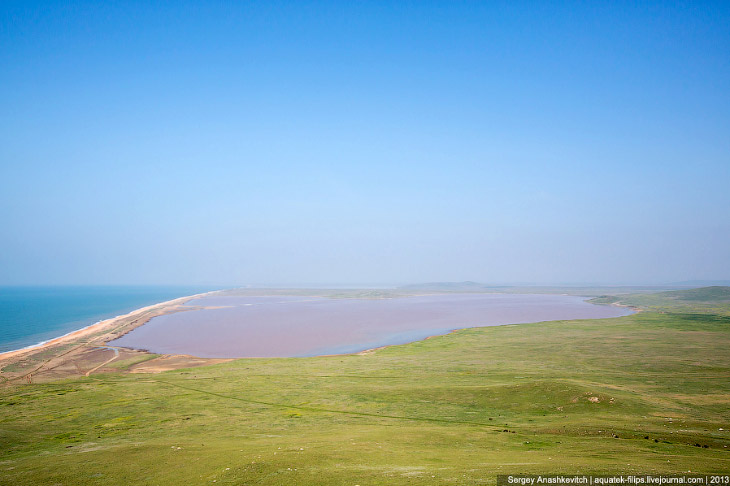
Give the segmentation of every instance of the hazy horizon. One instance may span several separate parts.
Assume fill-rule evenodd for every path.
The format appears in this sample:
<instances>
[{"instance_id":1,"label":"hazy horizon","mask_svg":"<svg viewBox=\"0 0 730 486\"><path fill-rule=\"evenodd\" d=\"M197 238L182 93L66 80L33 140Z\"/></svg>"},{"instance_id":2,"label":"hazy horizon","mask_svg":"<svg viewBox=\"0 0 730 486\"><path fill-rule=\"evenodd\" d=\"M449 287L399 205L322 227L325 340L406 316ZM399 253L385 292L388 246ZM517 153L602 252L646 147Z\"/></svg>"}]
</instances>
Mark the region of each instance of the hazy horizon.
<instances>
[{"instance_id":1,"label":"hazy horizon","mask_svg":"<svg viewBox=\"0 0 730 486\"><path fill-rule=\"evenodd\" d=\"M458 290L460 284L473 284L477 287L490 288L601 288L631 288L662 289L719 286L730 286L730 280L694 280L674 282L479 282L471 280L465 281L394 282L284 282L224 283L151 283L143 284L130 282L124 283L90 283L0 284L0 288L11 288L32 287L41 288L68 287L88 288L99 287L122 288L126 287L135 288L175 288L196 287L213 290L245 289L391 289L435 285L454 285Z\"/></svg>"},{"instance_id":2,"label":"hazy horizon","mask_svg":"<svg viewBox=\"0 0 730 486\"><path fill-rule=\"evenodd\" d=\"M384 285L468 280L486 283L661 285L692 280L730 280L730 3L700 2L684 5L618 3L518 5L511 2L352 4L339 2L215 4L204 2L114 5L80 2L8 3L0 10L0 285L96 284L171 285Z\"/></svg>"}]
</instances>

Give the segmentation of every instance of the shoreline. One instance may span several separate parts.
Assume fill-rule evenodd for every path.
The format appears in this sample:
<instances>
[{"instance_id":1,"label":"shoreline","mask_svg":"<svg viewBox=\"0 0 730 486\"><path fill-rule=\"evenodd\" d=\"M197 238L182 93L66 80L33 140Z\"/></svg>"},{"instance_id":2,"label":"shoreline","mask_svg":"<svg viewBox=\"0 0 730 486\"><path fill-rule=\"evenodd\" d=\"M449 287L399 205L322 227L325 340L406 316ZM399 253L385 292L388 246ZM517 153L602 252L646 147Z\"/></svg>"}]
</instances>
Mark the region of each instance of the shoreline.
<instances>
[{"instance_id":1,"label":"shoreline","mask_svg":"<svg viewBox=\"0 0 730 486\"><path fill-rule=\"evenodd\" d=\"M447 336L462 331L470 329L477 329L487 327L496 327L537 324L562 321L571 322L569 321L590 320L613 319L626 317L640 312L643 310L631 306L616 304L592 304L595 305L614 305L632 310L632 314L627 314L623 316L609 317L603 317L588 319L577 318L575 319L564 319L548 321L540 321L520 323L509 323L490 326L475 326L454 328L440 334L433 334L417 340L400 343L386 344L358 351L339 353L333 353L310 356L296 357L269 357L219 358L220 359L302 359L318 357L338 357L354 355L360 356L364 355L368 355L380 350L395 346L407 345L435 338Z\"/></svg>"},{"instance_id":2,"label":"shoreline","mask_svg":"<svg viewBox=\"0 0 730 486\"><path fill-rule=\"evenodd\" d=\"M402 342L390 342L362 349L340 352L323 352L318 354L263 356L259 355L239 356L200 355L188 352L157 350L149 346L122 345L123 348L155 354L172 355L176 354L205 359L296 359L322 357L332 357L370 354L376 351L394 346L405 345L449 335L460 331L485 327L495 327L560 321L591 320L611 319L625 317L640 312L641 308L614 303L596 303L589 301L593 298L586 296L573 296L569 294L559 294L568 297L575 297L592 306L603 306L620 308L628 313L616 316L594 317L578 317L566 319L552 319L521 322L508 322L500 324L464 326L455 327L422 337ZM403 296L387 297L383 299L391 299L415 297L444 295L443 293L433 292ZM361 297L346 297L337 300L366 300ZM499 295L505 294L500 292L482 292L478 294ZM332 298L325 295L316 296L325 299ZM543 294L523 294L527 295L545 295ZM215 308L206 306L202 308Z\"/></svg>"},{"instance_id":3,"label":"shoreline","mask_svg":"<svg viewBox=\"0 0 730 486\"><path fill-rule=\"evenodd\" d=\"M193 367L222 362L241 357L202 357L197 354L176 352L152 351L145 346L108 345L131 331L146 324L154 317L208 307L195 305L183 307L188 301L207 296L225 294L226 290L215 290L176 298L136 309L128 313L100 321L37 344L14 350L0 353L0 384L8 385L22 381L29 383L44 382L75 376L89 376L115 360L139 360L140 365L126 371L133 373L153 373L185 367ZM366 355L382 349L447 335L466 329L482 326L461 326L422 337L401 342L389 342L357 350L323 352L312 356L325 357ZM637 311L628 306L609 304L631 314ZM258 356L267 359L288 357ZM585 296L579 296L584 302L588 300ZM505 323L501 325L513 325L516 323ZM330 296L321 295L317 297L326 298ZM246 357L256 359L255 355ZM363 299L358 296L351 299Z\"/></svg>"},{"instance_id":4,"label":"shoreline","mask_svg":"<svg viewBox=\"0 0 730 486\"><path fill-rule=\"evenodd\" d=\"M160 306L171 306L184 304L185 301L209 295L222 290L217 290L208 292L186 296L160 302L143 307L135 309L127 313L100 320L78 329L73 330L59 336L48 339L16 349L0 352L0 361L10 357L16 356L31 351L35 351L64 342L70 338L77 338L101 329L105 325L113 323L120 320L132 317L136 314L145 312ZM317 355L318 356L339 356L349 354L358 354L376 349L380 349L392 345L384 345L377 347L350 353L340 353ZM409 295L406 297L418 296L441 295L437 292L426 292ZM610 305L629 308L637 312L637 309L627 306L615 303L609 304L593 304L596 305ZM355 300L360 299L357 297L349 297L341 300ZM446 334L457 331L464 328L458 328L448 331ZM483 292L486 294L501 294L498 292ZM176 302L183 299L187 299L182 302ZM425 338L433 337L439 335L433 335ZM389 299L400 297L387 297ZM127 333L126 332L118 336L119 337ZM589 297L583 300L588 301ZM327 297L323 295L318 297ZM148 350L138 349L142 351Z\"/></svg>"},{"instance_id":5,"label":"shoreline","mask_svg":"<svg viewBox=\"0 0 730 486\"><path fill-rule=\"evenodd\" d=\"M87 326L69 332L60 336L14 350L7 351L0 353L0 362L9 359L17 358L26 354L31 353L38 352L58 345L71 343L79 339L93 335L104 330L111 331L111 328L118 324L121 326L123 321L137 316L158 308L170 308L181 305L190 300L212 294L220 290L216 290L208 292L175 298L167 301L163 301L133 310L128 313L102 320L96 322Z\"/></svg>"},{"instance_id":6,"label":"shoreline","mask_svg":"<svg viewBox=\"0 0 730 486\"><path fill-rule=\"evenodd\" d=\"M411 344L415 342L424 341L434 338L446 336L468 329L478 329L482 327L500 327L504 326L538 324L553 322L564 321L568 322L585 319L578 318L576 319L565 319L549 321L540 321L521 323L513 323L501 324L493 326L478 326L455 328L441 334L430 335L422 339L403 344ZM583 300L594 305L611 305L631 310L632 314L627 314L623 316L611 317L603 317L588 319L584 320L590 320L613 319L627 317L642 312L642 309L636 307L614 303L608 304L596 304L589 302L589 297ZM400 345L398 344L388 344L352 353L343 353L324 355L320 357L337 356L342 356L350 354L357 355L364 355L371 354L376 351L390 347Z\"/></svg>"}]
</instances>

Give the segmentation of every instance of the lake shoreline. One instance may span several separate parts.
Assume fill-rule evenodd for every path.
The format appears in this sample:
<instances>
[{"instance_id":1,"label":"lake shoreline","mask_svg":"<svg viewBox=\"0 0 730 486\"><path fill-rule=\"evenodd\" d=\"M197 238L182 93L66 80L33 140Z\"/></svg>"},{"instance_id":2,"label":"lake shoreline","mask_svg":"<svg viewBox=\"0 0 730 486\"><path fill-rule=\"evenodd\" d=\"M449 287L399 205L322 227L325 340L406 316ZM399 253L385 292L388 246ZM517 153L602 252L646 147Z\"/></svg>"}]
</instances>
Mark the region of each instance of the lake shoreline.
<instances>
[{"instance_id":1,"label":"lake shoreline","mask_svg":"<svg viewBox=\"0 0 730 486\"><path fill-rule=\"evenodd\" d=\"M393 334L398 341L392 342L369 339L363 342L364 348L355 349L358 343L349 342L342 352L325 343L315 353L292 356L240 355L226 356L221 353L210 355L183 350L159 350L151 340L134 345L113 342L133 332L147 329L152 318L166 319L173 315L191 315L198 311L221 311L227 307L213 306L208 302L195 302L196 299L241 295L241 288L206 292L172 299L136 309L126 314L104 320L35 345L0 353L0 386L26 381L31 383L52 381L63 378L115 371L114 362L140 361L125 370L132 373L155 373L168 370L208 365L238 359L303 358L370 354L384 348L417 342L451 334L461 330L484 326L464 325L451 323L449 327L421 329L416 332L430 332L409 339L408 333ZM333 303L356 302L363 303L400 301L401 297L423 298L454 295L450 293L429 292L406 295L343 295L337 290L335 298L330 291L307 292L306 296L294 290L286 293L286 297L295 300L305 297L305 302L326 301ZM282 300L283 292L264 289L245 289L243 295ZM183 328L177 328L165 335L165 340L173 340L188 334ZM597 307L620 309L630 314L635 310L613 304L593 305ZM225 344L226 340L221 338L216 330L206 326L206 332ZM494 297L514 295L488 292L477 295ZM570 319L537 319L528 323ZM514 325L528 322L506 322L498 325ZM317 338L326 341L330 337L320 333ZM595 317L576 317L576 319L599 319ZM278 340L287 334L274 334ZM266 328L260 322L256 321L257 327ZM584 304L588 297L580 296Z\"/></svg>"},{"instance_id":2,"label":"lake shoreline","mask_svg":"<svg viewBox=\"0 0 730 486\"><path fill-rule=\"evenodd\" d=\"M118 325L123 326L125 321L140 316L147 312L157 309L171 310L175 307L181 305L190 300L212 294L217 291L212 291L173 299L156 303L133 310L131 312L102 320L84 327L69 332L60 336L14 350L7 351L0 353L0 364L4 361L23 357L24 355L44 351L53 347L67 344L71 344L83 338L90 337L98 333L111 331ZM134 327L143 325L153 316ZM121 335L125 334L134 328L128 328Z\"/></svg>"},{"instance_id":3,"label":"lake shoreline","mask_svg":"<svg viewBox=\"0 0 730 486\"><path fill-rule=\"evenodd\" d=\"M432 294L390 299L334 299L323 297L300 300L302 296L238 295L216 295L191 304L199 308L193 312L161 315L147 326L136 328L133 332L110 343L115 346L168 355L188 355L208 359L271 358L294 358L359 354L389 346L406 344L471 328L568 320L614 318L632 314L635 310L620 306L592 304L583 296L484 293L480 294Z\"/></svg>"}]
</instances>

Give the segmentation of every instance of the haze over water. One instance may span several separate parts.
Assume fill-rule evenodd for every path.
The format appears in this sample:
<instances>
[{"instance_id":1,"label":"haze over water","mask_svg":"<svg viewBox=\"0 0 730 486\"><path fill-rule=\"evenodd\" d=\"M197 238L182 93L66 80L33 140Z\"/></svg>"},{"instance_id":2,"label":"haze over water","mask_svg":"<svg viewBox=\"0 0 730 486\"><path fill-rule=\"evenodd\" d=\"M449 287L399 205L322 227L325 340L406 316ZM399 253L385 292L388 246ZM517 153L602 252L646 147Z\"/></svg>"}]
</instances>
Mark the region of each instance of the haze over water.
<instances>
[{"instance_id":1,"label":"haze over water","mask_svg":"<svg viewBox=\"0 0 730 486\"><path fill-rule=\"evenodd\" d=\"M209 296L189 301L187 306L208 306L202 309L185 311L157 317L111 343L115 346L135 348L163 354L186 354L210 358L256 357L298 357L356 352L381 346L407 343L460 328L491 326L555 320L603 318L627 315L632 312L624 308L588 304L582 297L555 295L484 294L450 294L382 299L333 299L309 297L291 297Z\"/></svg>"}]
</instances>

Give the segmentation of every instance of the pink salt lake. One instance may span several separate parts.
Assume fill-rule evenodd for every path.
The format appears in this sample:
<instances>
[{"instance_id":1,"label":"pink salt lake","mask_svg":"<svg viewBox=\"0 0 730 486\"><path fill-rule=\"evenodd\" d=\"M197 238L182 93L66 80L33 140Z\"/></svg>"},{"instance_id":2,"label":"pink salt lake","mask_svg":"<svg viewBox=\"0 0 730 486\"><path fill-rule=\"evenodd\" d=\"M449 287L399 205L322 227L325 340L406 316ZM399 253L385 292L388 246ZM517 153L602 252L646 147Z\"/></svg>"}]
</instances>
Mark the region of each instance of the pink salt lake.
<instances>
[{"instance_id":1,"label":"pink salt lake","mask_svg":"<svg viewBox=\"0 0 730 486\"><path fill-rule=\"evenodd\" d=\"M512 294L447 294L381 299L338 299L286 296L208 296L188 301L185 306L198 308L156 317L109 344L116 346L140 349L162 354L184 354L209 358L263 357L299 357L357 352L381 346L407 343L446 333L455 329L560 320L609 318L632 314L627 308L589 304L582 297L555 295Z\"/></svg>"}]
</instances>

